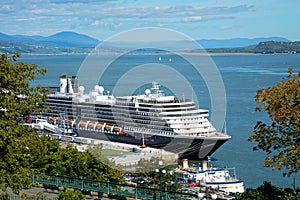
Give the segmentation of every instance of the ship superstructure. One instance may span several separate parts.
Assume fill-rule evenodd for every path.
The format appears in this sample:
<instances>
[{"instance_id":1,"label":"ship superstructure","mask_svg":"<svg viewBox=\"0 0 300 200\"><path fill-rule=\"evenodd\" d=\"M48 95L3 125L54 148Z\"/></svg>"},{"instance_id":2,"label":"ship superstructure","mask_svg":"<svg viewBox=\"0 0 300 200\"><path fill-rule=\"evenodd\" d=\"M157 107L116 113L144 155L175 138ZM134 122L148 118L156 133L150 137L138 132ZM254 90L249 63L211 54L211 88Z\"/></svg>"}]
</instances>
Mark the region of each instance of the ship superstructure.
<instances>
[{"instance_id":1,"label":"ship superstructure","mask_svg":"<svg viewBox=\"0 0 300 200\"><path fill-rule=\"evenodd\" d=\"M105 92L103 87L96 85L90 93L86 94L83 87L78 85L78 77L69 78L63 75L60 79L61 83L60 92L54 92L49 94L45 106L50 108L51 112L44 113L52 123L59 124L62 119L68 119L76 122L76 128L79 136L125 143L155 147L178 153L179 157L200 160L210 155L229 139L229 135L217 131L208 120L208 110L198 109L192 100L173 96L165 96L159 88L159 84L153 81L151 89L146 89L144 94L132 96L127 96L115 97L108 92Z\"/></svg>"}]
</instances>

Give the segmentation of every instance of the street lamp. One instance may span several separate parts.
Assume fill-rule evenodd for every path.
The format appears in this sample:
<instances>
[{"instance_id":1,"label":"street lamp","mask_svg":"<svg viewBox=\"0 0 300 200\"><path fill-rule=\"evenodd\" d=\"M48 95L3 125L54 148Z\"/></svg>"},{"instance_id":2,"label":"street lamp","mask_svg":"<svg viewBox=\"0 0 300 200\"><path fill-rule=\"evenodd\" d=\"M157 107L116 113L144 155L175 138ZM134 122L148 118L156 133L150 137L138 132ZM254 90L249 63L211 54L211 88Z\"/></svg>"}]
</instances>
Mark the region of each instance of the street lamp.
<instances>
[{"instance_id":1,"label":"street lamp","mask_svg":"<svg viewBox=\"0 0 300 200\"><path fill-rule=\"evenodd\" d=\"M167 170L162 169L163 167L163 162L161 161L159 161L158 165L159 163L159 169L156 169L156 172L159 172L160 176L160 182L159 180L160 188L160 200L162 200L162 173L164 173L165 175L166 171Z\"/></svg>"}]
</instances>

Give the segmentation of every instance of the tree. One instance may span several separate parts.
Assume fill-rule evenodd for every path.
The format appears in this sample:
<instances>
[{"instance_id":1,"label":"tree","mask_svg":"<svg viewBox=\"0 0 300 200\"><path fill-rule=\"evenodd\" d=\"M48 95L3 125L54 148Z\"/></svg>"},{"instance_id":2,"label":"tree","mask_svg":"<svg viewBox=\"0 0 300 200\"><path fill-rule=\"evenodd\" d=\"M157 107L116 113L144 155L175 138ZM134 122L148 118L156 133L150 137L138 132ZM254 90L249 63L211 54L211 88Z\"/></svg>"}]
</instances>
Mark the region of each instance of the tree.
<instances>
[{"instance_id":1,"label":"tree","mask_svg":"<svg viewBox=\"0 0 300 200\"><path fill-rule=\"evenodd\" d=\"M112 162L105 156L103 154L102 144L99 144L95 146L90 146L85 153L89 158L92 162L89 162L90 167L88 168L91 168L91 166L96 166L93 168L98 170L97 173L97 178L95 179L101 180L123 183L124 181L123 177L124 171L120 170L121 168L120 166L116 166L115 163Z\"/></svg>"},{"instance_id":2,"label":"tree","mask_svg":"<svg viewBox=\"0 0 300 200\"><path fill-rule=\"evenodd\" d=\"M63 191L59 192L58 197L55 199L60 200L85 200L86 198L82 193L80 190L65 187L64 186Z\"/></svg>"},{"instance_id":3,"label":"tree","mask_svg":"<svg viewBox=\"0 0 300 200\"><path fill-rule=\"evenodd\" d=\"M46 89L39 86L33 87L29 84L38 75L42 75L47 71L43 68L39 69L36 65L27 64L17 61L20 55L17 53L9 57L6 53L2 53L0 57L0 178L0 186L3 191L7 187L11 187L16 194L22 187L27 186L30 182L28 176L30 173L28 166L31 159L31 155L28 147L31 136L36 135L36 134L33 130L20 126L31 113L38 113L43 110L42 103L45 101L47 89Z\"/></svg>"},{"instance_id":4,"label":"tree","mask_svg":"<svg viewBox=\"0 0 300 200\"><path fill-rule=\"evenodd\" d=\"M20 56L19 52L9 57L6 53L2 53L0 60L0 95L0 107L1 111L0 120L5 121L9 121L9 123L15 122L18 120L23 120L31 114L35 113L39 113L43 108L42 103L46 100L47 94L47 89L39 86L34 87L30 85L30 81L33 81L37 75L43 75L47 72L45 68L39 68L34 64L26 64L22 62L16 62Z\"/></svg>"},{"instance_id":5,"label":"tree","mask_svg":"<svg viewBox=\"0 0 300 200\"><path fill-rule=\"evenodd\" d=\"M257 122L254 128L254 134L248 137L249 141L254 141L258 143L254 148L254 150L264 150L267 154L264 164L267 167L271 167L279 170L284 169L284 176L299 172L300 166L300 71L294 75L292 69L289 69L289 75L287 80L284 79L275 86L264 89L258 90L254 100L261 105L256 108L257 111L266 111L270 119L269 124L261 121Z\"/></svg>"},{"instance_id":6,"label":"tree","mask_svg":"<svg viewBox=\"0 0 300 200\"><path fill-rule=\"evenodd\" d=\"M33 87L29 83L34 80L37 75L41 75L45 73L45 69L38 69L36 65L31 65L16 61L20 55L17 53L11 56L3 53L0 58L0 190L5 191L9 186L17 195L22 188L28 188L32 185L30 178L33 173L44 173L57 174L94 179L108 180L117 182L122 180L122 173L110 167L108 167L100 161L90 152L81 152L69 145L65 148L61 147L59 142L46 135L39 136L34 129L22 126L27 118L32 114L38 114L44 110L43 103L46 99L48 90L39 86Z\"/></svg>"},{"instance_id":7,"label":"tree","mask_svg":"<svg viewBox=\"0 0 300 200\"><path fill-rule=\"evenodd\" d=\"M251 188L247 188L245 192L243 193L235 194L237 195L237 199L246 200L254 200L252 199L261 200L298 200L300 197L299 188L295 191L292 190L294 189L288 188L283 189L275 186L270 183L265 181L264 183L255 189Z\"/></svg>"},{"instance_id":8,"label":"tree","mask_svg":"<svg viewBox=\"0 0 300 200\"><path fill-rule=\"evenodd\" d=\"M171 172L173 168L173 166L167 166L163 167L159 165L160 158L156 157L151 157L150 160L145 159L141 159L138 163L138 167L137 167L135 175L145 177L151 177L153 178L155 183L157 183L156 188L159 188L160 180L160 175L159 171L157 173L157 170L164 170L166 172L161 174L162 176L162 188L164 189L171 190L175 191L181 188L180 183L176 183L172 182L176 179L177 176ZM142 186L147 186L147 182L146 184Z\"/></svg>"}]
</instances>

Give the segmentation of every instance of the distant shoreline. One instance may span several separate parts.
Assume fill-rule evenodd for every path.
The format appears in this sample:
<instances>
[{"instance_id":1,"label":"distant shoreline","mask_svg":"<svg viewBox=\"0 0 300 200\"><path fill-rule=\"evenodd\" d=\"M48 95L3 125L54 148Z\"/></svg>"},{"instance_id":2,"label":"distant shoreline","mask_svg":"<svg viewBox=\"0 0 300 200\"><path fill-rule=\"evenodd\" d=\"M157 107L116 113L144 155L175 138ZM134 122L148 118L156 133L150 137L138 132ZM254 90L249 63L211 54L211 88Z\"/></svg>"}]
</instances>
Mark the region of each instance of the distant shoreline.
<instances>
[{"instance_id":1,"label":"distant shoreline","mask_svg":"<svg viewBox=\"0 0 300 200\"><path fill-rule=\"evenodd\" d=\"M240 52L188 52L181 51L177 52L162 52L134 53L130 54L133 55L162 55L166 54L183 55L191 55L210 56L252 56L271 55L284 55L293 54L291 53L274 53L266 54L260 53ZM50 53L46 54L40 53L21 53L21 57L22 55L31 56L61 56L84 55L88 56L89 55L94 55L94 53L88 52L86 53ZM105 52L106 55L113 54L111 55L116 55L115 52Z\"/></svg>"},{"instance_id":2,"label":"distant shoreline","mask_svg":"<svg viewBox=\"0 0 300 200\"><path fill-rule=\"evenodd\" d=\"M249 53L243 53L239 52L235 53L231 52L221 52L223 53L219 52L170 52L167 54L178 54L191 55L195 55L212 56L222 56L239 55L250 55L248 56L257 55L268 55L266 54Z\"/></svg>"}]
</instances>

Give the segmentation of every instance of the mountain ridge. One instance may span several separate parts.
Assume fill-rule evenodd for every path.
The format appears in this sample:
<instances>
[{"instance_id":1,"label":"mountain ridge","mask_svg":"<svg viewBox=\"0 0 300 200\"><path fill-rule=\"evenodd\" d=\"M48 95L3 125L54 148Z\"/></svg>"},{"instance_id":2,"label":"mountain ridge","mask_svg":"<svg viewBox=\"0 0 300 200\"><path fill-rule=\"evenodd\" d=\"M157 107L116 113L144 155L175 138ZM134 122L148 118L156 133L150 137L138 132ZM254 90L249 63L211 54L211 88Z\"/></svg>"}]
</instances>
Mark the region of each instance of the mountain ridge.
<instances>
[{"instance_id":1,"label":"mountain ridge","mask_svg":"<svg viewBox=\"0 0 300 200\"><path fill-rule=\"evenodd\" d=\"M259 44L260 42L269 41L278 41L287 42L291 41L287 39L282 37L259 37L255 38L236 38L217 40L219 39L205 39L197 40L198 43L204 48L228 48L245 47Z\"/></svg>"},{"instance_id":2,"label":"mountain ridge","mask_svg":"<svg viewBox=\"0 0 300 200\"><path fill-rule=\"evenodd\" d=\"M3 52L13 53L18 50L21 53L39 53L43 54L52 53L88 53L98 45L101 41L89 36L84 34L80 34L72 31L62 31L49 36L42 36L36 35L32 36L24 35L10 35L0 32L0 47ZM285 38L281 37L259 37L257 38L242 38L220 39L207 39L195 40L205 49L229 48L246 47L258 44L265 41L273 41L288 42L289 40ZM176 41L174 41L174 45L176 45Z\"/></svg>"}]
</instances>

